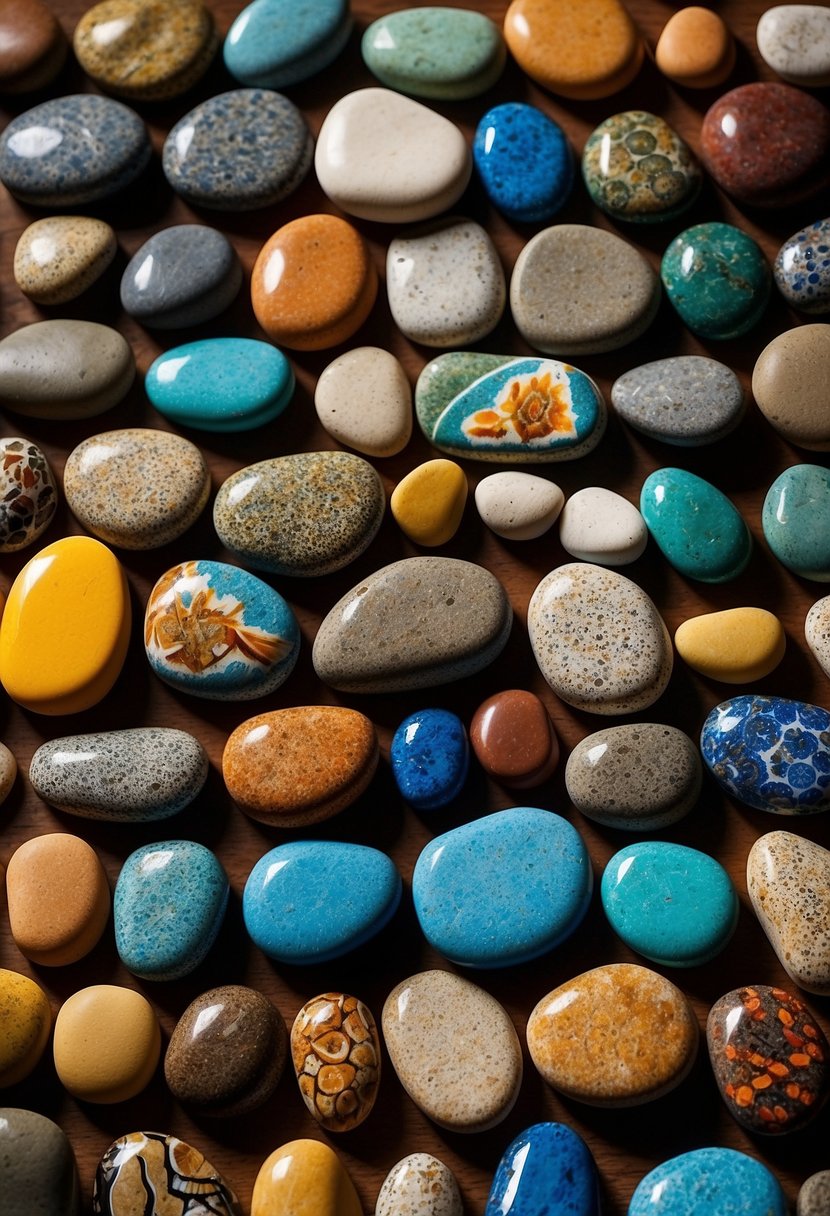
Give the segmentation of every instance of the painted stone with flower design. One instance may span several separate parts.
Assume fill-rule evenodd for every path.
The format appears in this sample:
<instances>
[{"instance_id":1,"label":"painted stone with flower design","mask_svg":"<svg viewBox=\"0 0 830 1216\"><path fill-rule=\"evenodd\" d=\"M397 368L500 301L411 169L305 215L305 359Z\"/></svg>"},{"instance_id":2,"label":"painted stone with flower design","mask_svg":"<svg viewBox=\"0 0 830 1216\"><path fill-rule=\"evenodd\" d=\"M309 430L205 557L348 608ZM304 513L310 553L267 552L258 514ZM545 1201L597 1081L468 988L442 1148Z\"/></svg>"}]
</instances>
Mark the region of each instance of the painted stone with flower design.
<instances>
[{"instance_id":1,"label":"painted stone with flower design","mask_svg":"<svg viewBox=\"0 0 830 1216\"><path fill-rule=\"evenodd\" d=\"M208 699L236 701L249 700L266 695L282 685L294 669L300 646L300 630L290 605L262 580L236 566L212 561L200 560L181 563L167 571L158 581L150 594L145 615L145 650L154 674L177 690Z\"/></svg>"},{"instance_id":2,"label":"painted stone with flower design","mask_svg":"<svg viewBox=\"0 0 830 1216\"><path fill-rule=\"evenodd\" d=\"M199 1213L213 1213L217 1216L240 1216L241 1209L236 1195L224 1179L199 1150L174 1136L156 1132L132 1132L118 1138L105 1152L97 1168L94 1186L92 1210L95 1216L129 1216L136 1212L162 1213L166 1216L195 1216Z\"/></svg>"},{"instance_id":3,"label":"painted stone with flower design","mask_svg":"<svg viewBox=\"0 0 830 1216\"><path fill-rule=\"evenodd\" d=\"M36 541L49 526L57 506L57 489L49 464L38 446L23 438L12 437L0 440L0 552L8 553L19 551Z\"/></svg>"},{"instance_id":4,"label":"painted stone with flower design","mask_svg":"<svg viewBox=\"0 0 830 1216\"><path fill-rule=\"evenodd\" d=\"M631 110L614 115L603 121L588 138L582 158L582 172L588 192L595 204L613 218L633 223L645 223L673 219L688 209L698 196L702 182L701 170L688 146L663 119L645 111Z\"/></svg>"},{"instance_id":5,"label":"painted stone with flower design","mask_svg":"<svg viewBox=\"0 0 830 1216\"><path fill-rule=\"evenodd\" d=\"M297 1014L291 1033L291 1053L299 1088L307 1109L327 1132L343 1132L352 1130L365 1120L374 1105L380 1074L380 1042L374 1018L368 1008L358 999L344 993L328 992L309 1000Z\"/></svg>"}]
</instances>

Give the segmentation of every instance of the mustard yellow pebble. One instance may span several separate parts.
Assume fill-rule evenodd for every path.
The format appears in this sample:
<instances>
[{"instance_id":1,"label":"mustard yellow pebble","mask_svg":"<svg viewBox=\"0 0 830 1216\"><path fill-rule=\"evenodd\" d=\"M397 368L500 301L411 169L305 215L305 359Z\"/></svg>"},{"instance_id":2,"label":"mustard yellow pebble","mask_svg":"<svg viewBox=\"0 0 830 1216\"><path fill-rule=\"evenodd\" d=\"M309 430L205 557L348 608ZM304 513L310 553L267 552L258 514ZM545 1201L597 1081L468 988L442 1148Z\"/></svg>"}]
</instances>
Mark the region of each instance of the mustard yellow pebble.
<instances>
[{"instance_id":1,"label":"mustard yellow pebble","mask_svg":"<svg viewBox=\"0 0 830 1216\"><path fill-rule=\"evenodd\" d=\"M360 1201L348 1173L333 1150L327 1145L319 1141L300 1139L288 1143L273 1152L262 1165L255 1182L250 1216L332 1216L362 1216Z\"/></svg>"},{"instance_id":2,"label":"mustard yellow pebble","mask_svg":"<svg viewBox=\"0 0 830 1216\"><path fill-rule=\"evenodd\" d=\"M54 1034L54 1063L60 1081L73 1096L84 1101L101 1104L110 1104L128 1100L142 1091L150 1081L158 1063L161 1044L160 1027L152 1006L140 993L128 988L111 985L95 985L76 992L63 1004L57 1016Z\"/></svg>"},{"instance_id":3,"label":"mustard yellow pebble","mask_svg":"<svg viewBox=\"0 0 830 1216\"><path fill-rule=\"evenodd\" d=\"M401 529L413 542L426 547L440 546L452 538L460 525L467 498L467 482L463 470L455 462L445 459L434 459L417 466L399 482L391 497L390 505L393 516Z\"/></svg>"},{"instance_id":4,"label":"mustard yellow pebble","mask_svg":"<svg viewBox=\"0 0 830 1216\"><path fill-rule=\"evenodd\" d=\"M51 1027L51 1010L47 997L38 984L26 976L10 970L0 969L0 1088L14 1085L30 1074L39 1061L46 1045Z\"/></svg>"},{"instance_id":5,"label":"mustard yellow pebble","mask_svg":"<svg viewBox=\"0 0 830 1216\"><path fill-rule=\"evenodd\" d=\"M716 681L733 684L747 683L763 678L776 668L784 656L786 643L783 627L776 616L765 610L753 607L742 607L697 616L682 623L675 633L675 646L682 659L697 672Z\"/></svg>"}]
</instances>

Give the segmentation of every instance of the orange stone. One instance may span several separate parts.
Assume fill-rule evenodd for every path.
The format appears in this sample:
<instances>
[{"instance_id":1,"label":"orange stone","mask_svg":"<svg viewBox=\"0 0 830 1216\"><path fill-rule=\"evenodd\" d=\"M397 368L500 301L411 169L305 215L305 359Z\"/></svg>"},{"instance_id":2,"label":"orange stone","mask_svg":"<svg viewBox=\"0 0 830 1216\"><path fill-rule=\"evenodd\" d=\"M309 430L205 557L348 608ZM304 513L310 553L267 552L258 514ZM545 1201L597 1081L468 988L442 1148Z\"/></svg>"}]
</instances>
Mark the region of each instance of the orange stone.
<instances>
[{"instance_id":1,"label":"orange stone","mask_svg":"<svg viewBox=\"0 0 830 1216\"><path fill-rule=\"evenodd\" d=\"M655 52L656 65L664 75L679 85L691 88L709 88L722 84L734 69L736 55L735 43L729 30L720 15L707 8L692 6L678 10L669 20L660 35Z\"/></svg>"},{"instance_id":2,"label":"orange stone","mask_svg":"<svg viewBox=\"0 0 830 1216\"><path fill-rule=\"evenodd\" d=\"M251 285L252 304L257 319L269 338L277 344L298 350L320 350L342 343L352 336L368 317L377 295L377 274L365 242L355 228L343 219L327 214L302 216L277 230L261 250L254 267Z\"/></svg>"}]
</instances>

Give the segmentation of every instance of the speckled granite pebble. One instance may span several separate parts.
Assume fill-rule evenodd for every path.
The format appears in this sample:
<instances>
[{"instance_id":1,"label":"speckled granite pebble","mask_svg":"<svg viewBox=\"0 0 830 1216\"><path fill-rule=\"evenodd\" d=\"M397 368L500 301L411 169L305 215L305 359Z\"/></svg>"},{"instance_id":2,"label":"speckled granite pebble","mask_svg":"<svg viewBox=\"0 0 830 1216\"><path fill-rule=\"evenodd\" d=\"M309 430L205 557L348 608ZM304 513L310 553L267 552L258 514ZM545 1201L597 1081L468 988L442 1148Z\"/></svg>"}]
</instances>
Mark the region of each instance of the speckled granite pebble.
<instances>
[{"instance_id":1,"label":"speckled granite pebble","mask_svg":"<svg viewBox=\"0 0 830 1216\"><path fill-rule=\"evenodd\" d=\"M577 559L603 566L627 565L637 560L646 548L648 533L645 523L637 508L621 495L603 487L586 487L579 490L566 501L559 520L559 540L566 552Z\"/></svg>"},{"instance_id":2,"label":"speckled granite pebble","mask_svg":"<svg viewBox=\"0 0 830 1216\"><path fill-rule=\"evenodd\" d=\"M394 779L403 799L418 810L431 810L448 805L459 794L467 778L469 759L469 747L466 730L460 718L450 711L438 708L425 708L408 715L396 729L390 746L390 762Z\"/></svg>"},{"instance_id":3,"label":"speckled granite pebble","mask_svg":"<svg viewBox=\"0 0 830 1216\"><path fill-rule=\"evenodd\" d=\"M785 469L769 487L762 507L762 524L765 538L774 555L782 564L802 577L821 582L830 582L830 537L827 532L830 521L830 471L821 465L800 463Z\"/></svg>"},{"instance_id":4,"label":"speckled granite pebble","mask_svg":"<svg viewBox=\"0 0 830 1216\"><path fill-rule=\"evenodd\" d=\"M361 49L364 61L371 72L388 88L419 97L443 100L459 100L476 96L490 88L502 73L506 58L506 48L499 29L491 19L482 13L439 6L419 6L386 14L369 25L363 34Z\"/></svg>"},{"instance_id":5,"label":"speckled granite pebble","mask_svg":"<svg viewBox=\"0 0 830 1216\"><path fill-rule=\"evenodd\" d=\"M119 403L130 389L135 376L135 360L130 346L119 332L105 325L81 320L60 319L37 322L21 327L0 340L0 406L17 413L41 419L66 421L96 416Z\"/></svg>"},{"instance_id":6,"label":"speckled granite pebble","mask_svg":"<svg viewBox=\"0 0 830 1216\"><path fill-rule=\"evenodd\" d=\"M736 578L746 567L752 552L752 538L748 526L733 503L716 486L682 468L661 468L650 474L643 483L640 496L640 510L650 533L665 558L684 576L706 583L718 584Z\"/></svg>"},{"instance_id":7,"label":"speckled granite pebble","mask_svg":"<svg viewBox=\"0 0 830 1216\"><path fill-rule=\"evenodd\" d=\"M770 271L761 249L748 234L732 225L719 222L707 222L685 230L668 246L661 263L661 276L668 298L688 328L703 338L721 340L736 338L746 333L758 323L766 309L771 287Z\"/></svg>"},{"instance_id":8,"label":"speckled granite pebble","mask_svg":"<svg viewBox=\"0 0 830 1216\"><path fill-rule=\"evenodd\" d=\"M353 26L348 0L254 0L241 9L231 25L223 49L225 65L232 75L244 85L278 89L301 82L326 68L340 55L348 40Z\"/></svg>"},{"instance_id":9,"label":"speckled granite pebble","mask_svg":"<svg viewBox=\"0 0 830 1216\"><path fill-rule=\"evenodd\" d=\"M301 1096L309 1113L327 1132L340 1133L347 1132L362 1124L372 1111L377 1095L381 1072L381 1046L375 1021L369 1008L359 999L343 992L328 992L308 1000L296 1015L290 1035L291 1056Z\"/></svg>"},{"instance_id":10,"label":"speckled granite pebble","mask_svg":"<svg viewBox=\"0 0 830 1216\"><path fill-rule=\"evenodd\" d=\"M535 106L519 102L506 102L493 107L480 120L475 133L473 148L474 163L490 202L509 219L522 223L548 222L562 209L571 194L575 177L574 156L565 133L557 123Z\"/></svg>"},{"instance_id":11,"label":"speckled granite pebble","mask_svg":"<svg viewBox=\"0 0 830 1216\"><path fill-rule=\"evenodd\" d=\"M381 458L395 455L408 444L412 431L412 391L405 371L396 357L382 348L365 346L352 349L339 356L324 369L317 381L314 398L315 409L322 426L337 441L366 455Z\"/></svg>"},{"instance_id":12,"label":"speckled granite pebble","mask_svg":"<svg viewBox=\"0 0 830 1216\"><path fill-rule=\"evenodd\" d=\"M555 1213L559 1216L600 1216L600 1180L592 1155L584 1141L570 1126L560 1123L537 1123L518 1134L504 1152L497 1167L485 1209L485 1216L536 1216L537 1212Z\"/></svg>"},{"instance_id":13,"label":"speckled granite pebble","mask_svg":"<svg viewBox=\"0 0 830 1216\"><path fill-rule=\"evenodd\" d=\"M76 1163L71 1145L61 1128L51 1120L31 1110L6 1107L0 1107L0 1206L6 1216L80 1216L82 1210L81 1193Z\"/></svg>"},{"instance_id":14,"label":"speckled granite pebble","mask_svg":"<svg viewBox=\"0 0 830 1216\"><path fill-rule=\"evenodd\" d=\"M0 13L0 94L18 94L36 91L51 83L64 66L68 48L68 42L58 21L47 5L38 0L6 0Z\"/></svg>"},{"instance_id":15,"label":"speckled granite pebble","mask_svg":"<svg viewBox=\"0 0 830 1216\"><path fill-rule=\"evenodd\" d=\"M798 1193L797 1208L797 1216L825 1216L830 1209L830 1170L824 1170L810 1176L802 1185Z\"/></svg>"},{"instance_id":16,"label":"speckled granite pebble","mask_svg":"<svg viewBox=\"0 0 830 1216\"><path fill-rule=\"evenodd\" d=\"M582 175L592 202L614 219L634 223L647 223L675 219L691 207L699 194L702 182L700 167L688 146L664 119L645 111L630 109L606 119L589 135L582 157Z\"/></svg>"},{"instance_id":17,"label":"speckled granite pebble","mask_svg":"<svg viewBox=\"0 0 830 1216\"><path fill-rule=\"evenodd\" d=\"M14 257L14 278L20 290L36 303L51 306L65 303L78 297L100 278L114 258L117 247L116 235L110 225L101 220L82 216L55 216L36 221L28 226L17 241Z\"/></svg>"},{"instance_id":18,"label":"speckled granite pebble","mask_svg":"<svg viewBox=\"0 0 830 1216\"><path fill-rule=\"evenodd\" d=\"M214 1216L242 1216L236 1195L224 1179L199 1150L174 1136L156 1132L134 1132L122 1136L107 1149L97 1167L93 1195L93 1216L129 1216L136 1211L155 1213L192 1211L196 1216L200 1208Z\"/></svg>"},{"instance_id":19,"label":"speckled granite pebble","mask_svg":"<svg viewBox=\"0 0 830 1216\"><path fill-rule=\"evenodd\" d=\"M17 762L13 753L5 744L0 743L0 805L5 801L14 785L18 769Z\"/></svg>"},{"instance_id":20,"label":"speckled granite pebble","mask_svg":"<svg viewBox=\"0 0 830 1216\"><path fill-rule=\"evenodd\" d=\"M785 300L793 307L812 316L830 312L830 217L813 222L792 235L783 243L777 254L773 268L775 283Z\"/></svg>"},{"instance_id":21,"label":"speckled granite pebble","mask_svg":"<svg viewBox=\"0 0 830 1216\"><path fill-rule=\"evenodd\" d=\"M756 43L762 59L783 79L802 88L817 88L830 85L830 10L822 4L784 4L765 9L756 26Z\"/></svg>"},{"instance_id":22,"label":"speckled granite pebble","mask_svg":"<svg viewBox=\"0 0 830 1216\"><path fill-rule=\"evenodd\" d=\"M444 1163L426 1152L412 1153L397 1163L386 1176L377 1198L374 1216L463 1216L463 1204L457 1181L451 1170Z\"/></svg>"},{"instance_id":23,"label":"speckled granite pebble","mask_svg":"<svg viewBox=\"0 0 830 1216\"><path fill-rule=\"evenodd\" d=\"M16 552L35 542L49 527L58 504L56 484L49 464L38 446L23 438L12 437L0 439L0 553Z\"/></svg>"},{"instance_id":24,"label":"speckled granite pebble","mask_svg":"<svg viewBox=\"0 0 830 1216\"><path fill-rule=\"evenodd\" d=\"M617 414L628 424L649 437L678 446L700 446L717 441L732 431L744 416L745 398L741 382L731 368L713 359L697 355L680 355L634 367L616 379L611 390L612 403Z\"/></svg>"},{"instance_id":25,"label":"speckled granite pebble","mask_svg":"<svg viewBox=\"0 0 830 1216\"><path fill-rule=\"evenodd\" d=\"M830 677L830 596L825 596L814 603L807 614L804 627L805 639L813 655L824 673Z\"/></svg>"},{"instance_id":26,"label":"speckled granite pebble","mask_svg":"<svg viewBox=\"0 0 830 1216\"><path fill-rule=\"evenodd\" d=\"M131 259L121 279L120 293L122 308L149 328L170 329L201 324L223 312L237 295L242 282L242 268L235 251L226 236L217 230L200 224L181 224L162 229L147 240Z\"/></svg>"},{"instance_id":27,"label":"speckled granite pebble","mask_svg":"<svg viewBox=\"0 0 830 1216\"><path fill-rule=\"evenodd\" d=\"M565 496L558 485L539 476L518 471L503 471L484 478L476 486L475 503L481 519L496 535L512 541L535 540L550 529L561 511Z\"/></svg>"},{"instance_id":28,"label":"speckled granite pebble","mask_svg":"<svg viewBox=\"0 0 830 1216\"><path fill-rule=\"evenodd\" d=\"M750 850L747 861L747 888L754 911L781 964L794 983L807 991L820 995L830 995L830 852L818 844L787 831L775 831L759 837Z\"/></svg>"},{"instance_id":29,"label":"speckled granite pebble","mask_svg":"<svg viewBox=\"0 0 830 1216\"><path fill-rule=\"evenodd\" d=\"M752 376L752 392L758 407L772 427L788 441L809 450L830 451L830 324L815 323L795 327L784 331L771 340L757 358Z\"/></svg>"},{"instance_id":30,"label":"speckled granite pebble","mask_svg":"<svg viewBox=\"0 0 830 1216\"><path fill-rule=\"evenodd\" d=\"M36 1067L42 1056L50 1035L52 1023L52 1013L48 998L42 988L28 976L6 969L0 969L0 1023L3 1027L3 1036L0 1042L0 1087L7 1088L25 1079ZM5 1200L3 1172L0 1168L0 1199ZM0 1156L5 1147L0 1140Z\"/></svg>"},{"instance_id":31,"label":"speckled granite pebble","mask_svg":"<svg viewBox=\"0 0 830 1216\"><path fill-rule=\"evenodd\" d=\"M765 1165L744 1153L726 1148L700 1148L665 1161L647 1174L638 1185L629 1205L628 1216L713 1216L785 1216L789 1208L779 1182Z\"/></svg>"},{"instance_id":32,"label":"speckled granite pebble","mask_svg":"<svg viewBox=\"0 0 830 1216\"><path fill-rule=\"evenodd\" d=\"M720 15L708 8L692 5L677 10L666 22L655 47L655 61L662 74L684 88L707 89L721 85L733 71L736 59L736 46L730 30Z\"/></svg>"},{"instance_id":33,"label":"speckled granite pebble","mask_svg":"<svg viewBox=\"0 0 830 1216\"><path fill-rule=\"evenodd\" d=\"M490 696L477 708L470 722L470 740L477 759L487 775L496 781L514 789L527 789L540 786L550 778L559 761L559 741L545 705L533 692L523 689L508 689Z\"/></svg>"}]
</instances>

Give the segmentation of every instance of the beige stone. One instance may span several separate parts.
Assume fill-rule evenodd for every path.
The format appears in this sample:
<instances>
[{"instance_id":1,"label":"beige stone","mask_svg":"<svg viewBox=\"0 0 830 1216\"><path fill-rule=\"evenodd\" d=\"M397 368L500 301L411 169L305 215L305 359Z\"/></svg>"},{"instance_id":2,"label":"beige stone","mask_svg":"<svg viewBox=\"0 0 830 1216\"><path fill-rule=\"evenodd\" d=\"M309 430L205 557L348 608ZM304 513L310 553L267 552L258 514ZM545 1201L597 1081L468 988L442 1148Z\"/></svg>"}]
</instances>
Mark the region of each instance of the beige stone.
<instances>
[{"instance_id":1,"label":"beige stone","mask_svg":"<svg viewBox=\"0 0 830 1216\"><path fill-rule=\"evenodd\" d=\"M116 236L110 225L99 219L81 216L55 216L36 221L23 232L17 243L14 258L14 278L20 290L36 303L49 306L61 304L77 298L98 280L113 260L117 246Z\"/></svg>"},{"instance_id":2,"label":"beige stone","mask_svg":"<svg viewBox=\"0 0 830 1216\"><path fill-rule=\"evenodd\" d=\"M759 408L773 428L789 441L808 450L830 451L830 324L814 323L786 330L771 341L760 354L755 364L752 379L752 391Z\"/></svg>"}]
</instances>

